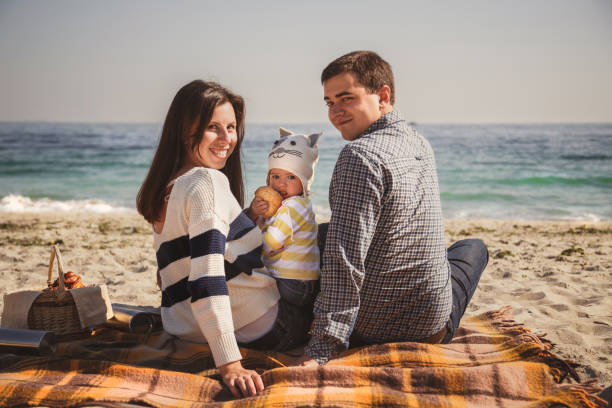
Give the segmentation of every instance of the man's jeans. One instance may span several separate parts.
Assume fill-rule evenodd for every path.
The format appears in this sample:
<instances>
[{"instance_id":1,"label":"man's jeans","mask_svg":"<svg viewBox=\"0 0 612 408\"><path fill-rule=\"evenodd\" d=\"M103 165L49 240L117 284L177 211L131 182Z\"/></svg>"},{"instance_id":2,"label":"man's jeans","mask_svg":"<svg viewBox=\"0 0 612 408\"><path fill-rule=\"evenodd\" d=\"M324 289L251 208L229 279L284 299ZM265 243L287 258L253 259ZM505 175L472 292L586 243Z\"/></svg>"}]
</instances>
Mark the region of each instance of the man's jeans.
<instances>
[{"instance_id":1,"label":"man's jeans","mask_svg":"<svg viewBox=\"0 0 612 408\"><path fill-rule=\"evenodd\" d=\"M480 278L488 262L489 257L487 248L483 242L479 239L466 239L454 243L447 251L447 255L451 270L452 295L453 303L450 319L447 325L447 332L441 343L450 343L452 339L469 302L474 294Z\"/></svg>"},{"instance_id":2,"label":"man's jeans","mask_svg":"<svg viewBox=\"0 0 612 408\"><path fill-rule=\"evenodd\" d=\"M451 270L452 298L452 309L449 321L446 326L447 331L441 343L450 343L452 339L469 302L474 294L480 278L488 262L489 257L487 248L483 242L479 239L466 239L454 243L447 251L447 255ZM321 256L321 269L323 266L324 257L323 252L329 223L324 223L318 225L318 240Z\"/></svg>"}]
</instances>

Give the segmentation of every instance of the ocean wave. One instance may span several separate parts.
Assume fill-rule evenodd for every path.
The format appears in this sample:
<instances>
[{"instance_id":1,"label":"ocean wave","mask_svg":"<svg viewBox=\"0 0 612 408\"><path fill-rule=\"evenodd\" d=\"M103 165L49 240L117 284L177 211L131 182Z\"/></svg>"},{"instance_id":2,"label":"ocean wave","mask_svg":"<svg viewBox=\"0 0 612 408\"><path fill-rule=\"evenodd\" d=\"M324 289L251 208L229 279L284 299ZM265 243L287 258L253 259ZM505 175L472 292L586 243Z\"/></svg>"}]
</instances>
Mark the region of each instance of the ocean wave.
<instances>
[{"instance_id":1,"label":"ocean wave","mask_svg":"<svg viewBox=\"0 0 612 408\"><path fill-rule=\"evenodd\" d=\"M612 156L603 154L582 155L574 154L571 154L567 155L562 155L561 158L563 159L577 161L605 160L609 160L612 159Z\"/></svg>"},{"instance_id":2,"label":"ocean wave","mask_svg":"<svg viewBox=\"0 0 612 408\"><path fill-rule=\"evenodd\" d=\"M444 209L444 219L486 219L515 220L572 221L597 222L606 220L610 220L610 216L588 212L559 210L557 211L538 211L532 210L527 212L518 210L495 211L488 209Z\"/></svg>"},{"instance_id":3,"label":"ocean wave","mask_svg":"<svg viewBox=\"0 0 612 408\"><path fill-rule=\"evenodd\" d=\"M11 194L4 197L0 200L0 212L14 212L27 213L50 212L79 212L102 213L134 213L136 209L113 205L103 201L94 199L58 201L47 198L33 199L24 196Z\"/></svg>"},{"instance_id":4,"label":"ocean wave","mask_svg":"<svg viewBox=\"0 0 612 408\"><path fill-rule=\"evenodd\" d=\"M546 177L530 177L515 179L500 180L496 183L510 185L553 185L557 184L566 185L581 185L604 186L609 186L612 182L612 177L605 177L579 178L570 178L554 176L550 176Z\"/></svg>"},{"instance_id":5,"label":"ocean wave","mask_svg":"<svg viewBox=\"0 0 612 408\"><path fill-rule=\"evenodd\" d=\"M442 199L462 201L474 201L487 200L494 199L492 200L511 201L517 201L518 198L510 194L484 192L480 193L458 193L444 192L440 194Z\"/></svg>"}]
</instances>

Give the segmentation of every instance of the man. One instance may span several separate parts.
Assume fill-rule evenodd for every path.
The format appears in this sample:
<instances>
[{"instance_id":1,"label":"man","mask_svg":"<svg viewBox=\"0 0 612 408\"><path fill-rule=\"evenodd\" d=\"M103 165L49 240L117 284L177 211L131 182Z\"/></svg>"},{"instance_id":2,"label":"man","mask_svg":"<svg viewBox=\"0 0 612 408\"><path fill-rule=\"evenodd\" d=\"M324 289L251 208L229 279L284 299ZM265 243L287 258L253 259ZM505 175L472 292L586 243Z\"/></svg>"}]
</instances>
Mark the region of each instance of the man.
<instances>
[{"instance_id":1,"label":"man","mask_svg":"<svg viewBox=\"0 0 612 408\"><path fill-rule=\"evenodd\" d=\"M340 57L327 66L321 76L330 121L349 143L341 151L330 183L329 198L332 213L322 254L321 290L314 307L315 318L311 338L299 365L323 364L348 347L396 341L450 342L488 260L488 251L481 240L463 240L446 249L434 155L429 143L394 110L394 80L390 65L374 52L356 51Z\"/></svg>"}]
</instances>

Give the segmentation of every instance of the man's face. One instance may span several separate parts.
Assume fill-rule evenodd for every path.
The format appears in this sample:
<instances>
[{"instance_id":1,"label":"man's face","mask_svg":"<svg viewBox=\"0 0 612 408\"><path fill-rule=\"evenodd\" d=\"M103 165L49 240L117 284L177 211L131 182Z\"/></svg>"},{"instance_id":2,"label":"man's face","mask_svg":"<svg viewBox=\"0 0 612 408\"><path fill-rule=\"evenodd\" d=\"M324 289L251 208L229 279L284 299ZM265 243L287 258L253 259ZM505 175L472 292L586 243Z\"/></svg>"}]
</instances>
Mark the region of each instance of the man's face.
<instances>
[{"instance_id":1,"label":"man's face","mask_svg":"<svg viewBox=\"0 0 612 408\"><path fill-rule=\"evenodd\" d=\"M325 81L323 85L324 89L324 99L328 107L328 116L330 121L340 132L343 138L350 141L355 139L359 136L374 122L382 116L382 112L380 102L380 96L376 93L370 93L363 85L359 83L356 74L352 72L346 72L332 77Z\"/></svg>"}]
</instances>

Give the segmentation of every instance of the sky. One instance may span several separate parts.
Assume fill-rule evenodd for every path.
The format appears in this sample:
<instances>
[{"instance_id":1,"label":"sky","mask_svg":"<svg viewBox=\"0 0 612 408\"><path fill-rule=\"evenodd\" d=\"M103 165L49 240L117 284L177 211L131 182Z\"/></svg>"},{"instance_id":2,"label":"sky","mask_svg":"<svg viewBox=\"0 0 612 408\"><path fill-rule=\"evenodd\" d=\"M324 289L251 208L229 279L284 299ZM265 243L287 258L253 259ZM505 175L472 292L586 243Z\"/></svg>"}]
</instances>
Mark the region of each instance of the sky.
<instances>
[{"instance_id":1,"label":"sky","mask_svg":"<svg viewBox=\"0 0 612 408\"><path fill-rule=\"evenodd\" d=\"M330 61L348 52L361 49L374 50L392 65L396 83L396 107L407 119L421 123L549 123L612 122L612 0L568 0L360 1L356 0L260 1L63 0L0 0L0 121L101 122L161 123L178 88L194 79L216 80L246 98L247 123L320 123L328 120L319 73Z\"/></svg>"}]
</instances>

